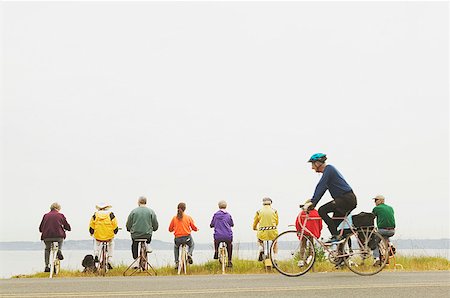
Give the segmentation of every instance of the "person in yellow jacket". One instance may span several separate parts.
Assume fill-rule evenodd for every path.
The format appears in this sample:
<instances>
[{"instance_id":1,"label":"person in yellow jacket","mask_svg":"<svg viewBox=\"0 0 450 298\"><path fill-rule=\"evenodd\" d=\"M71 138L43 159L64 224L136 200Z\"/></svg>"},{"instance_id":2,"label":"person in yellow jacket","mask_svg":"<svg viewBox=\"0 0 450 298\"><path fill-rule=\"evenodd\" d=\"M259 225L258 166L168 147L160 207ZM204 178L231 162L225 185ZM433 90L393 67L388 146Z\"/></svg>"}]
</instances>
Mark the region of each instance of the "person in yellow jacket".
<instances>
[{"instance_id":1,"label":"person in yellow jacket","mask_svg":"<svg viewBox=\"0 0 450 298\"><path fill-rule=\"evenodd\" d=\"M117 220L113 212L109 211L112 206L106 203L101 203L96 205L97 210L91 218L89 226L89 231L91 235L95 240L94 247L95 262L99 262L99 254L101 250L101 246L102 242L108 242L108 248L107 246L108 254L108 268L112 270L112 260L113 254L114 244L113 240L119 229L118 228Z\"/></svg>"},{"instance_id":2,"label":"person in yellow jacket","mask_svg":"<svg viewBox=\"0 0 450 298\"><path fill-rule=\"evenodd\" d=\"M258 260L262 262L264 252L263 241L271 241L275 239L278 235L277 227L279 222L277 210L272 208L272 200L267 197L263 199L263 208L257 211L253 223L253 230L257 231L257 236L259 248L259 255ZM277 253L277 246L275 243L274 249L274 253Z\"/></svg>"}]
</instances>

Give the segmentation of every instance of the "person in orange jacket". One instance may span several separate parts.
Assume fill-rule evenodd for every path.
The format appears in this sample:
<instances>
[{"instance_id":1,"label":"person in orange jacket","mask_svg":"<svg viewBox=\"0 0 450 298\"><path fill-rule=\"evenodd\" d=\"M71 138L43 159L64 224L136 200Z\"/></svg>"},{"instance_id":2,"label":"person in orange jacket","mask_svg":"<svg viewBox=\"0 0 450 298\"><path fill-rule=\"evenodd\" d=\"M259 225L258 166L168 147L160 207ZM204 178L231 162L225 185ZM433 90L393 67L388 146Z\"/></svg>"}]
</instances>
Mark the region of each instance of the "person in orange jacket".
<instances>
[{"instance_id":1,"label":"person in orange jacket","mask_svg":"<svg viewBox=\"0 0 450 298\"><path fill-rule=\"evenodd\" d=\"M179 248L182 244L186 244L189 247L188 252L188 260L189 264L193 264L193 260L192 256L194 248L194 241L191 235L191 231L198 231L198 229L195 225L193 219L189 215L185 214L186 207L186 203L180 202L177 207L177 215L173 217L170 223L169 228L169 232L174 232L174 253L176 268L178 268L179 258Z\"/></svg>"}]
</instances>

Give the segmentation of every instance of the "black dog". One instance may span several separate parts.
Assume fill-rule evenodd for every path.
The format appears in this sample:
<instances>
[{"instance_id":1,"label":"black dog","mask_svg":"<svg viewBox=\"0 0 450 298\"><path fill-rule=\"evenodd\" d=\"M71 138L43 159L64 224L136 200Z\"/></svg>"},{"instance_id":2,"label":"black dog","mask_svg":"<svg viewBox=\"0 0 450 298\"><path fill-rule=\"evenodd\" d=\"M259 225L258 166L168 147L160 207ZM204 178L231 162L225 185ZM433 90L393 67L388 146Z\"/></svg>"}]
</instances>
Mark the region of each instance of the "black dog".
<instances>
[{"instance_id":1,"label":"black dog","mask_svg":"<svg viewBox=\"0 0 450 298\"><path fill-rule=\"evenodd\" d=\"M91 254L85 256L82 262L82 265L84 268L83 272L88 273L92 273L96 272L97 268L96 268L94 259L93 255L89 255Z\"/></svg>"}]
</instances>

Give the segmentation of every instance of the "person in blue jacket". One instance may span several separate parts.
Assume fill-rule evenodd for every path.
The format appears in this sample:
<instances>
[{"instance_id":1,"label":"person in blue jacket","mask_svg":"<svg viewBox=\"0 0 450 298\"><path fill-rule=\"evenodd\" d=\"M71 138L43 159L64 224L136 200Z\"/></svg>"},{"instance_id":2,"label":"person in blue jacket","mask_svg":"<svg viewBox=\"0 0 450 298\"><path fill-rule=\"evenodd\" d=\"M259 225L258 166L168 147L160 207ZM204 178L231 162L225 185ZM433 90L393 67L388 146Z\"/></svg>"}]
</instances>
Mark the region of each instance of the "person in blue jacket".
<instances>
[{"instance_id":1,"label":"person in blue jacket","mask_svg":"<svg viewBox=\"0 0 450 298\"><path fill-rule=\"evenodd\" d=\"M318 203L326 191L328 190L333 200L321 206L318 210L320 216L327 225L332 237L326 242L337 242L342 241L338 235L337 226L343 221L338 219L333 219L327 214L333 212L333 216L342 217L357 207L357 199L351 187L345 180L341 173L333 166L326 163L327 158L326 154L321 153L317 153L312 155L308 162L311 162L312 168L315 172L323 174L315 189L312 199L308 200L305 205L308 207L315 207Z\"/></svg>"}]
</instances>

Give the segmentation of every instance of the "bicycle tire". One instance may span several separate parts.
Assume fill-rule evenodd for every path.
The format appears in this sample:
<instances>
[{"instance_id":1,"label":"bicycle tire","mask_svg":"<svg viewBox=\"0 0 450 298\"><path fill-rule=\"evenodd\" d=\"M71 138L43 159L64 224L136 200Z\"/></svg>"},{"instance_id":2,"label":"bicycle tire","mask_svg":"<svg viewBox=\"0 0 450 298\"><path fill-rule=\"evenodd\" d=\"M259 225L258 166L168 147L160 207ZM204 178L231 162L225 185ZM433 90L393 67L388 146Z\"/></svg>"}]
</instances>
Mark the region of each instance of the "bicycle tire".
<instances>
[{"instance_id":1,"label":"bicycle tire","mask_svg":"<svg viewBox=\"0 0 450 298\"><path fill-rule=\"evenodd\" d=\"M60 261L56 256L54 263L54 274L57 275L60 273Z\"/></svg>"},{"instance_id":2,"label":"bicycle tire","mask_svg":"<svg viewBox=\"0 0 450 298\"><path fill-rule=\"evenodd\" d=\"M178 270L178 274L181 274L181 272L184 272L185 275L187 271L186 269L187 265L187 257L186 246L187 245L183 244L181 246L181 252L179 258Z\"/></svg>"},{"instance_id":3,"label":"bicycle tire","mask_svg":"<svg viewBox=\"0 0 450 298\"><path fill-rule=\"evenodd\" d=\"M381 272L386 265L388 259L386 247L388 247L385 238L372 227L365 228L358 228L355 232L347 236L344 245L344 255L346 255L344 262L347 267L353 272L359 275L366 276L370 276ZM377 247L380 253L380 258L379 262L375 259L374 252Z\"/></svg>"},{"instance_id":4,"label":"bicycle tire","mask_svg":"<svg viewBox=\"0 0 450 298\"><path fill-rule=\"evenodd\" d=\"M308 272L312 267L315 261L315 251L314 244L309 237L303 236L304 242L304 249L301 248L301 241L296 230L292 230L290 231L286 231L278 235L272 243L270 250L270 257L273 265L277 271L286 276L291 277L295 277L300 276ZM275 245L278 245L278 253L274 252Z\"/></svg>"}]
</instances>

